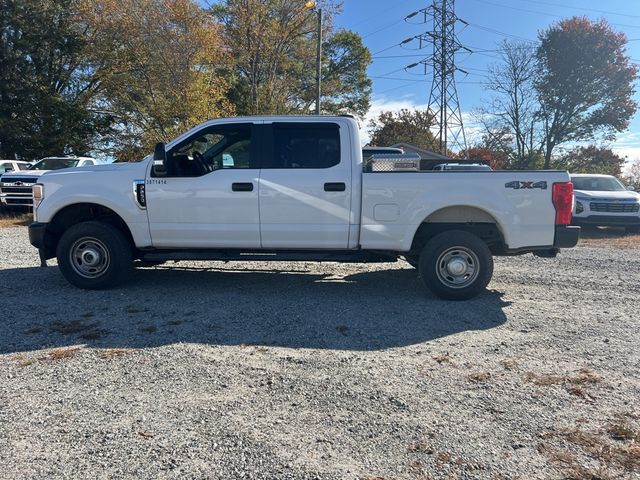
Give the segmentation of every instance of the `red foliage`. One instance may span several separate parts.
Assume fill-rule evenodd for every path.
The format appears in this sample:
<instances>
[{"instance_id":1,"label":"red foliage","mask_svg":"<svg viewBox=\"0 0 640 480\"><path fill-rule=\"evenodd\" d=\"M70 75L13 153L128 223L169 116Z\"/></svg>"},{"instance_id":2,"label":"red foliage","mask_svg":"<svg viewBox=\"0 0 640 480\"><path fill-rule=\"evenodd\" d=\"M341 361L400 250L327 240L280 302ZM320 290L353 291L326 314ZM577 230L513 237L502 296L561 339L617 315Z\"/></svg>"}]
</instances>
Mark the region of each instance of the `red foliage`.
<instances>
[{"instance_id":1,"label":"red foliage","mask_svg":"<svg viewBox=\"0 0 640 480\"><path fill-rule=\"evenodd\" d=\"M465 151L460 152L457 156L458 159L463 159L465 158L471 161L475 161L489 164L492 169L496 170L504 168L508 161L508 157L505 153L481 147L473 147Z\"/></svg>"}]
</instances>

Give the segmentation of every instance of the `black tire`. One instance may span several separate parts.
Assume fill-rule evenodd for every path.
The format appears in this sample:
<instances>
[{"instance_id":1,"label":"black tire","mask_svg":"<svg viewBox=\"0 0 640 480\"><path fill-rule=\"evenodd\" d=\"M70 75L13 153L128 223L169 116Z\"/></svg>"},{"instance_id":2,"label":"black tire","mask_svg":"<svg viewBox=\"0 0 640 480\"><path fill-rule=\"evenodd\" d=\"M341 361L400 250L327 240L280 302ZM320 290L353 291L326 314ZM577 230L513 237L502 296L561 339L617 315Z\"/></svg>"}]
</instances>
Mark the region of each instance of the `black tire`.
<instances>
[{"instance_id":1,"label":"black tire","mask_svg":"<svg viewBox=\"0 0 640 480\"><path fill-rule=\"evenodd\" d=\"M493 272L493 257L486 243L474 234L459 230L451 230L437 235L428 241L421 252L419 266L420 274L425 285L436 295L446 300L465 300L476 296L486 288L491 279Z\"/></svg>"},{"instance_id":2,"label":"black tire","mask_svg":"<svg viewBox=\"0 0 640 480\"><path fill-rule=\"evenodd\" d=\"M57 247L57 256L59 268L63 275L71 284L83 289L101 290L113 287L124 283L131 273L133 264L131 246L123 234L117 229L109 224L93 221L73 225L61 237Z\"/></svg>"}]
</instances>

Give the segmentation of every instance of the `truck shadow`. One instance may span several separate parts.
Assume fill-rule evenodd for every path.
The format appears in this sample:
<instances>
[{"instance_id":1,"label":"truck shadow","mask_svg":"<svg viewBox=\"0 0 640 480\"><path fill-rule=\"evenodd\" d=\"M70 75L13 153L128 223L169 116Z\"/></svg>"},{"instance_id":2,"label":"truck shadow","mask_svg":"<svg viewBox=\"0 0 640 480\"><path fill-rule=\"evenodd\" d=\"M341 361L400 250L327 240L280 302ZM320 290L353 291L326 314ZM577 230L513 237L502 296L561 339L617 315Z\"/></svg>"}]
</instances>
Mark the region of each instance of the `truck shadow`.
<instances>
[{"instance_id":1,"label":"truck shadow","mask_svg":"<svg viewBox=\"0 0 640 480\"><path fill-rule=\"evenodd\" d=\"M426 290L414 269L380 266L377 270L345 275L343 266L329 264L309 270L303 262L294 270L275 270L262 268L233 270L233 264L207 263L207 268L161 267L136 270L131 283L124 287L107 291L83 291L70 286L62 277L57 268L21 268L0 270L4 315L0 327L0 353L10 353L81 344L94 348L147 348L183 342L216 345L235 345L368 351L419 344L465 331L486 330L503 324L506 320L501 294L489 291L475 299L463 302L451 302L438 299Z\"/></svg>"}]
</instances>

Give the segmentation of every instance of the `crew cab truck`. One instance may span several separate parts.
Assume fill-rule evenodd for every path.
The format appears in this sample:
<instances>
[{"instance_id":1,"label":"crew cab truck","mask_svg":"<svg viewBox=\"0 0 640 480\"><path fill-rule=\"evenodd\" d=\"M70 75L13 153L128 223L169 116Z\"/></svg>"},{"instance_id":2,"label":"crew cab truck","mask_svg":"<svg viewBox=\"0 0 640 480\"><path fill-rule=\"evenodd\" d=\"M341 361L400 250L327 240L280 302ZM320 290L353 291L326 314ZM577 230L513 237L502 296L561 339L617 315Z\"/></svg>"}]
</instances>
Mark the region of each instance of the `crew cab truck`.
<instances>
[{"instance_id":1,"label":"crew cab truck","mask_svg":"<svg viewBox=\"0 0 640 480\"><path fill-rule=\"evenodd\" d=\"M266 117L225 118L207 121L166 145L157 144L154 154L137 163L117 164L57 171L44 174L34 189L35 221L29 228L30 242L39 249L43 259L57 257L59 269L69 282L83 289L101 289L118 285L128 277L134 261L159 262L170 260L289 260L349 262L394 262L401 256L417 267L424 282L435 294L448 299L467 299L486 288L493 273L493 255L512 255L532 252L544 257L553 256L562 248L576 245L580 227L570 227L574 193L566 171L447 172L411 171L411 160L391 157L371 161L386 162L387 170L363 164L357 121L346 116Z\"/></svg>"}]
</instances>

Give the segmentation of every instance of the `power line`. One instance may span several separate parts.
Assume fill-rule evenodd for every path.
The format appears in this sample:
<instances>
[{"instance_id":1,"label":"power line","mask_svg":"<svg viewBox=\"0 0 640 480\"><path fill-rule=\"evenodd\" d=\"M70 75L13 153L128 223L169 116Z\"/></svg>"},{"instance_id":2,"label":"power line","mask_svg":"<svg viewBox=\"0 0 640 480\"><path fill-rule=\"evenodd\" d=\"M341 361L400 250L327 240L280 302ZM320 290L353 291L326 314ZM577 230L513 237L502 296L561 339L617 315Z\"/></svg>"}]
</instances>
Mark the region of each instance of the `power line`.
<instances>
[{"instance_id":1,"label":"power line","mask_svg":"<svg viewBox=\"0 0 640 480\"><path fill-rule=\"evenodd\" d=\"M568 5L539 0L520 0L528 3L532 3L550 6L554 6L558 7L571 9L576 10L590 11L591 12L625 17L632 18L639 18L640 20L640 15L636 15L625 13L621 13L605 10L596 9L585 7L579 7Z\"/></svg>"},{"instance_id":2,"label":"power line","mask_svg":"<svg viewBox=\"0 0 640 480\"><path fill-rule=\"evenodd\" d=\"M531 13L549 16L557 18L566 18L566 16L547 12L543 12L536 10L527 9L493 2L485 0L474 0L474 1L488 5L491 5L503 8L529 13ZM640 29L640 25L625 24L609 22L612 25L620 27L629 28L633 28Z\"/></svg>"}]
</instances>

